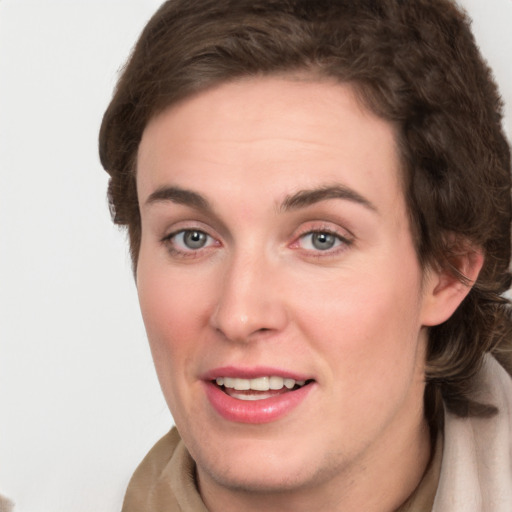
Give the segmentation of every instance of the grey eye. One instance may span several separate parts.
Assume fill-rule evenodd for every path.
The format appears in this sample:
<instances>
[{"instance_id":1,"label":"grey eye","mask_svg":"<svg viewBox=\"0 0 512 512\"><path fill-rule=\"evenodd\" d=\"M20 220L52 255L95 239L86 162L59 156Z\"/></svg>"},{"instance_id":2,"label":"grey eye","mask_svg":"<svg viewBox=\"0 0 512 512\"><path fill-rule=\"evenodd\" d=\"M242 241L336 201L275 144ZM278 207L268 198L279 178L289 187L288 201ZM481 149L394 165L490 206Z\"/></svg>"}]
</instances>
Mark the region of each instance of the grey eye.
<instances>
[{"instance_id":1,"label":"grey eye","mask_svg":"<svg viewBox=\"0 0 512 512\"><path fill-rule=\"evenodd\" d=\"M311 234L311 243L314 248L321 251L330 249L335 246L337 240L337 236L324 232L316 232Z\"/></svg>"},{"instance_id":2,"label":"grey eye","mask_svg":"<svg viewBox=\"0 0 512 512\"><path fill-rule=\"evenodd\" d=\"M198 249L203 248L206 244L208 240L208 235L201 231L191 230L187 230L189 231L184 231L182 235L183 239L183 244L189 249Z\"/></svg>"}]
</instances>

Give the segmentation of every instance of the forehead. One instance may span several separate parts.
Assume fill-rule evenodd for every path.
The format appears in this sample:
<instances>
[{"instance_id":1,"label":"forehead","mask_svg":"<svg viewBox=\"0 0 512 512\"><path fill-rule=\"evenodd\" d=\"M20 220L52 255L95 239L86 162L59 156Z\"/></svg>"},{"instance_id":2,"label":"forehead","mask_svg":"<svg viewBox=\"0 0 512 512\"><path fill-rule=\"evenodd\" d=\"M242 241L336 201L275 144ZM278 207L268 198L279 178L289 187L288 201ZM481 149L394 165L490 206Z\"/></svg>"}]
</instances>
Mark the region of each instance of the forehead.
<instances>
[{"instance_id":1,"label":"forehead","mask_svg":"<svg viewBox=\"0 0 512 512\"><path fill-rule=\"evenodd\" d=\"M227 187L233 194L246 195L248 189L255 192L265 190L276 199L290 193L291 189L336 184L343 185L376 196L386 196L388 203L402 195L399 174L399 163L394 126L375 115L363 106L350 85L331 82L279 77L266 77L243 80L220 85L176 104L151 120L145 129L139 149L137 165L137 185L141 203L158 187L170 184L199 190L208 197Z\"/></svg>"}]
</instances>

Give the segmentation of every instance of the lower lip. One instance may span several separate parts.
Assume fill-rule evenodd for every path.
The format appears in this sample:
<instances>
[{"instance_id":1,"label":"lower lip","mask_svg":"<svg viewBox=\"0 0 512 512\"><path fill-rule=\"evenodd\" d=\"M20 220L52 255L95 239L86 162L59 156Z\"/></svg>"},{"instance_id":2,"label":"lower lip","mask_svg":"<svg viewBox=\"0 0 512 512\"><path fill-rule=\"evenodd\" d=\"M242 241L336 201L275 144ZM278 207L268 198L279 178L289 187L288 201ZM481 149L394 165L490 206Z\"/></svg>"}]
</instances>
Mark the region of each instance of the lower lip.
<instances>
[{"instance_id":1,"label":"lower lip","mask_svg":"<svg viewBox=\"0 0 512 512\"><path fill-rule=\"evenodd\" d=\"M288 392L272 397L260 400L249 401L236 399L228 395L212 382L204 382L207 397L216 412L225 419L234 422L254 424L268 423L280 419L289 413L305 400L314 385L313 382L296 390Z\"/></svg>"}]
</instances>

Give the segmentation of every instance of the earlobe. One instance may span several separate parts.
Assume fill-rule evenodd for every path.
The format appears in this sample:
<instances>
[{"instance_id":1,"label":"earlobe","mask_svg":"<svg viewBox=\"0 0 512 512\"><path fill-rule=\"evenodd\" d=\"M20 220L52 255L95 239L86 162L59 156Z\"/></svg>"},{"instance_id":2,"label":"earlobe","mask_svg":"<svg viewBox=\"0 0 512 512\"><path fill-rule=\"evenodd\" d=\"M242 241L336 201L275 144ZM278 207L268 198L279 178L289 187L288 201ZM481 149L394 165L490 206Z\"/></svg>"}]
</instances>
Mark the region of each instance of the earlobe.
<instances>
[{"instance_id":1,"label":"earlobe","mask_svg":"<svg viewBox=\"0 0 512 512\"><path fill-rule=\"evenodd\" d=\"M425 276L424 299L422 322L423 326L434 326L442 323L449 319L468 294L477 279L484 262L484 256L480 248L472 248L454 257L441 269L428 269Z\"/></svg>"}]
</instances>

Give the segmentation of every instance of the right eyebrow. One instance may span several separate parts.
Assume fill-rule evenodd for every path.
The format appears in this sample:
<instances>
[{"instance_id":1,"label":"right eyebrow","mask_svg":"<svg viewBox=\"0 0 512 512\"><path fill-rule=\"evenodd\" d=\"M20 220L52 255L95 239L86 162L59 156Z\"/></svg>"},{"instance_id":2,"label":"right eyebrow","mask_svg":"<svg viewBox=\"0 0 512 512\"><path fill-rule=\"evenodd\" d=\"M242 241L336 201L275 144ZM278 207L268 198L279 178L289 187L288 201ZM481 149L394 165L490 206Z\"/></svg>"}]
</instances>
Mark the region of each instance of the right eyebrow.
<instances>
[{"instance_id":1,"label":"right eyebrow","mask_svg":"<svg viewBox=\"0 0 512 512\"><path fill-rule=\"evenodd\" d=\"M212 210L211 206L205 197L199 194L190 190L179 188L181 187L169 186L162 186L150 194L144 204L145 206L157 203L168 202L189 206L195 209L207 212Z\"/></svg>"}]
</instances>

